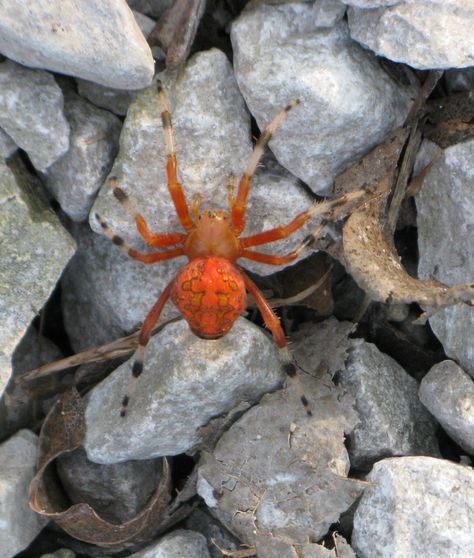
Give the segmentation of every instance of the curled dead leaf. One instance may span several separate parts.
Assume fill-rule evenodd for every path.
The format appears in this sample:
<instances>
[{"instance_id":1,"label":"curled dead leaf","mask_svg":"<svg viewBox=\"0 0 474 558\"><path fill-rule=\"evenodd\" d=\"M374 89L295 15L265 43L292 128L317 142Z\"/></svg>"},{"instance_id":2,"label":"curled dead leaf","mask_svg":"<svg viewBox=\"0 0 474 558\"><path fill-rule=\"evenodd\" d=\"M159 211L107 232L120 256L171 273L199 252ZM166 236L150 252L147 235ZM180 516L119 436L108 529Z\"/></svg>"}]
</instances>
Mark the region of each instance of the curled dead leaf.
<instances>
[{"instance_id":1,"label":"curled dead leaf","mask_svg":"<svg viewBox=\"0 0 474 558\"><path fill-rule=\"evenodd\" d=\"M85 430L84 410L81 397L74 387L63 394L47 416L40 434L38 453L37 473L30 483L29 499L30 507L36 512L53 520L69 534L79 540L112 549L125 549L148 541L185 517L190 512L190 505L177 506L171 502L170 489L170 468L167 460L163 458L163 472L162 477L155 491L142 511L129 521L121 524L113 524L101 518L89 504L85 503L70 505L66 497L51 465L55 458L64 453L69 452L81 446L84 438Z\"/></svg>"},{"instance_id":2,"label":"curled dead leaf","mask_svg":"<svg viewBox=\"0 0 474 558\"><path fill-rule=\"evenodd\" d=\"M441 308L461 302L472 304L474 300L474 284L469 284L449 287L435 280L420 280L409 275L402 265L393 244L384 227L385 222L383 211L385 200L376 199L358 207L346 221L343 231L343 242L344 252L347 269L359 286L366 291L372 300L383 302L392 301L408 303L415 302L427 310L429 315Z\"/></svg>"}]
</instances>

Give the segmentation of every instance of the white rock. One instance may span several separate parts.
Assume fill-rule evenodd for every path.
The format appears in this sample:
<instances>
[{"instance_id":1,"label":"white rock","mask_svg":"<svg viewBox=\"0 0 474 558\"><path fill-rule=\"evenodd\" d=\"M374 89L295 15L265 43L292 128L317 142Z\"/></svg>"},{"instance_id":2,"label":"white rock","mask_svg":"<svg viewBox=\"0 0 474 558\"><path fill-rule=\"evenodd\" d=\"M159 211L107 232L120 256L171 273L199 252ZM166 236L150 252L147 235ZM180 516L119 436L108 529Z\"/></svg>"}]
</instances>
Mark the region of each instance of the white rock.
<instances>
[{"instance_id":1,"label":"white rock","mask_svg":"<svg viewBox=\"0 0 474 558\"><path fill-rule=\"evenodd\" d=\"M63 114L63 94L52 75L43 71L25 68L8 60L0 64L0 125L18 146L27 152L32 163L39 170L43 170L49 166L67 151L69 146L69 126Z\"/></svg>"},{"instance_id":2,"label":"white rock","mask_svg":"<svg viewBox=\"0 0 474 558\"><path fill-rule=\"evenodd\" d=\"M420 254L418 271L420 278L433 278L451 286L474 281L474 247L472 232L474 228L474 139L447 148L441 158L435 163L426 177L419 193L416 197L419 253ZM429 319L431 328L442 344L447 355L458 362L465 371L474 377L474 309L465 304L459 304L439 311Z\"/></svg>"},{"instance_id":3,"label":"white rock","mask_svg":"<svg viewBox=\"0 0 474 558\"><path fill-rule=\"evenodd\" d=\"M130 555L130 558L210 558L208 547L204 536L199 533L189 530L180 529L170 533L158 541L158 543L148 547L141 551Z\"/></svg>"},{"instance_id":4,"label":"white rock","mask_svg":"<svg viewBox=\"0 0 474 558\"><path fill-rule=\"evenodd\" d=\"M375 464L367 479L371 483L365 491L355 513L352 545L359 558L431 558L435 557L452 558L471 558L474 545L474 473L472 469L439 459L428 457L402 457L386 459Z\"/></svg>"},{"instance_id":5,"label":"white rock","mask_svg":"<svg viewBox=\"0 0 474 558\"><path fill-rule=\"evenodd\" d=\"M242 400L255 401L265 392L275 389L282 381L282 372L278 360L276 346L263 331L240 317L227 335L217 340L203 340L192 334L185 320L169 325L151 340L147 349L143 373L136 382L136 387L130 398L129 409L125 418L119 416L122 400L131 376L131 360L123 364L110 376L90 392L85 415L87 430L84 446L91 461L107 464L123 461L181 454L200 442L198 429L212 418L229 410Z\"/></svg>"},{"instance_id":6,"label":"white rock","mask_svg":"<svg viewBox=\"0 0 474 558\"><path fill-rule=\"evenodd\" d=\"M31 3L26 3L20 0L4 0L0 6L0 53L22 64L84 78L107 86L125 89L138 89L148 86L151 82L154 70L153 59L149 48L131 11L124 0L63 0L59 3L46 0L37 0Z\"/></svg>"},{"instance_id":7,"label":"white rock","mask_svg":"<svg viewBox=\"0 0 474 558\"><path fill-rule=\"evenodd\" d=\"M474 6L470 0L412 0L399 2L395 6L388 2L386 8L367 9L353 8L348 11L350 31L353 38L372 50L377 54L398 62L402 62L419 69L465 67L474 65L474 44L472 38L472 28L474 24ZM356 5L361 5L361 2L347 2Z\"/></svg>"},{"instance_id":8,"label":"white rock","mask_svg":"<svg viewBox=\"0 0 474 558\"><path fill-rule=\"evenodd\" d=\"M304 3L274 5L250 3L232 27L231 36L234 52L234 68L239 86L250 110L262 128L275 113L293 99L299 98L302 104L291 113L270 143L270 147L280 163L317 192L327 189L334 177L371 148L381 142L386 134L404 120L410 105L410 92L403 90L382 70L374 56L349 39L346 23L340 22L332 29L321 29L313 19L311 5Z\"/></svg>"},{"instance_id":9,"label":"white rock","mask_svg":"<svg viewBox=\"0 0 474 558\"><path fill-rule=\"evenodd\" d=\"M39 516L30 509L28 503L28 487L35 473L37 437L32 431L22 430L0 445L0 546L2 558L11 558L29 545L47 523L44 517Z\"/></svg>"},{"instance_id":10,"label":"white rock","mask_svg":"<svg viewBox=\"0 0 474 558\"><path fill-rule=\"evenodd\" d=\"M474 382L455 362L447 360L437 364L430 369L421 382L419 392L420 400L435 417L450 437L454 440L470 454L474 454Z\"/></svg>"}]
</instances>

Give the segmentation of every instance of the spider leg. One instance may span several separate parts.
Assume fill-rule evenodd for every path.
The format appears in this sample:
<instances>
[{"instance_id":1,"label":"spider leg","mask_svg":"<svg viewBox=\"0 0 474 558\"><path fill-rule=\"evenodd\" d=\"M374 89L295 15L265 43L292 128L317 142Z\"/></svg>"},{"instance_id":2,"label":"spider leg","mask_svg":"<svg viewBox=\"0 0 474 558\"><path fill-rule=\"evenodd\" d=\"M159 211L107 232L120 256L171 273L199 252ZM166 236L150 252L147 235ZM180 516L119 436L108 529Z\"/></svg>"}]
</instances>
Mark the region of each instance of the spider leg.
<instances>
[{"instance_id":1,"label":"spider leg","mask_svg":"<svg viewBox=\"0 0 474 558\"><path fill-rule=\"evenodd\" d=\"M327 224L326 220L316 228L308 235L305 238L296 248L287 254L279 255L269 254L251 250L241 249L239 257L271 265L281 265L292 262L300 255L303 250L314 242L320 235Z\"/></svg>"},{"instance_id":2,"label":"spider leg","mask_svg":"<svg viewBox=\"0 0 474 558\"><path fill-rule=\"evenodd\" d=\"M157 80L157 87L161 108L161 114L167 159L166 171L167 171L168 188L179 219L182 225L186 231L191 230L194 226L184 194L182 187L177 178L177 160L174 145L172 129L172 124L170 112L166 96L162 88L161 82Z\"/></svg>"},{"instance_id":3,"label":"spider leg","mask_svg":"<svg viewBox=\"0 0 474 558\"><path fill-rule=\"evenodd\" d=\"M186 235L178 232L164 233L155 233L150 230L146 221L143 217L137 210L134 203L124 191L120 187L116 178L112 176L108 181L112 187L113 193L116 198L121 204L126 212L134 219L138 232L147 244L151 246L169 246L179 244L185 241Z\"/></svg>"},{"instance_id":4,"label":"spider leg","mask_svg":"<svg viewBox=\"0 0 474 558\"><path fill-rule=\"evenodd\" d=\"M239 238L239 245L242 249L248 247L260 245L286 238L300 228L310 219L317 217L323 218L323 223L337 220L349 213L348 209L353 207L353 202L356 202L363 198L372 199L372 190L358 189L331 200L318 201L306 211L300 213L295 218L285 225L280 226L250 236ZM309 237L303 241L307 246ZM319 227L309 236L314 236Z\"/></svg>"},{"instance_id":5,"label":"spider leg","mask_svg":"<svg viewBox=\"0 0 474 558\"><path fill-rule=\"evenodd\" d=\"M136 381L143 371L143 364L145 349L149 341L153 329L159 319L165 304L169 297L174 282L174 278L165 288L152 308L145 318L139 334L139 345L134 354L134 359L132 367L132 375L130 379L125 396L123 397L120 415L123 418L126 414L128 405L135 386Z\"/></svg>"},{"instance_id":6,"label":"spider leg","mask_svg":"<svg viewBox=\"0 0 474 558\"><path fill-rule=\"evenodd\" d=\"M284 370L294 384L299 394L302 403L308 416L313 415L308 401L304 393L301 383L297 374L297 368L289 350L282 327L281 327L279 319L272 309L262 293L251 279L239 268L240 273L241 273L248 291L253 297L261 313L266 326L270 330L275 341L279 349L279 356Z\"/></svg>"},{"instance_id":7,"label":"spider leg","mask_svg":"<svg viewBox=\"0 0 474 558\"><path fill-rule=\"evenodd\" d=\"M104 231L104 234L116 245L120 248L120 250L131 258L149 264L177 257L184 254L184 249L180 247L164 251L145 253L141 252L129 247L125 242L123 238L115 234L109 225L104 220L101 216L96 213L95 216L100 225Z\"/></svg>"},{"instance_id":8,"label":"spider leg","mask_svg":"<svg viewBox=\"0 0 474 558\"><path fill-rule=\"evenodd\" d=\"M252 178L267 145L276 129L283 121L291 109L299 104L299 100L293 100L286 108L279 112L265 129L258 139L239 183L237 194L233 204L231 213L232 227L237 236L244 230L245 224L245 214L247 198Z\"/></svg>"}]
</instances>

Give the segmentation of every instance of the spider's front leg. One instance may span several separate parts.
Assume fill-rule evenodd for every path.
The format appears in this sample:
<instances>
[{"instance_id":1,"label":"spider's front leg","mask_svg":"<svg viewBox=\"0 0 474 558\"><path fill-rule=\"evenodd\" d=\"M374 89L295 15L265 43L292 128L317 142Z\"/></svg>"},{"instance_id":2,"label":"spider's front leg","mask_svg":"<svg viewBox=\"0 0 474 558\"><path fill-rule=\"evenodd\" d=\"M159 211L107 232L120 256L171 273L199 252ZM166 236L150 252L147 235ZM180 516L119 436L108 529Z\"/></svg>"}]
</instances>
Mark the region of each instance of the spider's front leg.
<instances>
[{"instance_id":1,"label":"spider's front leg","mask_svg":"<svg viewBox=\"0 0 474 558\"><path fill-rule=\"evenodd\" d=\"M308 416L312 416L312 412L307 398L304 393L297 371L297 367L288 347L285 336L278 317L274 312L266 300L264 296L255 284L245 273L240 267L239 270L244 280L246 288L253 297L261 313L266 326L270 330L275 341L279 349L279 356L284 370L294 384L299 394L302 403Z\"/></svg>"}]
</instances>

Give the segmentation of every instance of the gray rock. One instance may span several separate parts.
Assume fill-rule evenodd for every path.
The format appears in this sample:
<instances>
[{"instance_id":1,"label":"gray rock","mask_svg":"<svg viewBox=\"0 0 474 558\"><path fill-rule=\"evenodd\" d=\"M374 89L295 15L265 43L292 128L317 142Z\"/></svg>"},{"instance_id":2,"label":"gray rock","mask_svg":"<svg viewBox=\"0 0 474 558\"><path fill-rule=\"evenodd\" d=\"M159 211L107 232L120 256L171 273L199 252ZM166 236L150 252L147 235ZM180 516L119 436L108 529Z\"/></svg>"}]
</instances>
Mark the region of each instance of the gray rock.
<instances>
[{"instance_id":1,"label":"gray rock","mask_svg":"<svg viewBox=\"0 0 474 558\"><path fill-rule=\"evenodd\" d=\"M426 177L419 193L416 197L419 253L420 254L418 272L421 279L433 278L451 286L474 281L474 245L472 241L472 232L474 228L474 139L447 148L441 158L435 163ZM474 309L464 304L460 304L441 310L429 319L431 328L442 344L447 355L458 362L463 369L474 377L474 335Z\"/></svg>"},{"instance_id":2,"label":"gray rock","mask_svg":"<svg viewBox=\"0 0 474 558\"><path fill-rule=\"evenodd\" d=\"M18 0L5 0L0 7L0 51L9 58L26 65L84 78L111 87L126 89L139 89L149 85L153 76L154 66L151 52L139 28L131 11L124 2L88 0L65 0L59 4L43 0L39 0L28 5Z\"/></svg>"},{"instance_id":3,"label":"gray rock","mask_svg":"<svg viewBox=\"0 0 474 558\"><path fill-rule=\"evenodd\" d=\"M69 146L69 126L63 114L63 94L52 75L43 71L25 68L8 60L0 64L0 125L18 146L26 151L33 165L39 170L44 170L65 153Z\"/></svg>"},{"instance_id":4,"label":"gray rock","mask_svg":"<svg viewBox=\"0 0 474 558\"><path fill-rule=\"evenodd\" d=\"M199 533L188 530L180 529L172 532L159 540L159 542L139 552L132 554L129 558L210 558L209 551L204 536Z\"/></svg>"},{"instance_id":5,"label":"gray rock","mask_svg":"<svg viewBox=\"0 0 474 558\"><path fill-rule=\"evenodd\" d=\"M15 142L0 128L0 157L6 159L10 157L17 149Z\"/></svg>"},{"instance_id":6,"label":"gray rock","mask_svg":"<svg viewBox=\"0 0 474 558\"><path fill-rule=\"evenodd\" d=\"M304 181L316 192L326 190L336 175L345 169L371 148L381 142L387 133L402 122L408 111L414 89L403 90L381 69L375 57L350 40L346 24L342 21L330 29L321 29L312 16L312 5L304 3L273 5L253 2L249 5L232 26L231 36L234 52L234 64L237 81L251 112L261 128L280 109L293 99L300 98L302 104L293 111L270 143L271 149L281 164Z\"/></svg>"},{"instance_id":7,"label":"gray rock","mask_svg":"<svg viewBox=\"0 0 474 558\"><path fill-rule=\"evenodd\" d=\"M1 263L0 272L0 394L10 377L12 368L11 360L14 351L34 317L49 297L65 266L75 249L74 243L57 218L46 206L39 195L40 185L29 176L17 160L11 160L11 169L0 160L0 259Z\"/></svg>"},{"instance_id":8,"label":"gray rock","mask_svg":"<svg viewBox=\"0 0 474 558\"><path fill-rule=\"evenodd\" d=\"M271 535L274 539L288 543L304 544L309 540L318 540L326 534L331 524L355 501L362 489L362 483L347 478L350 464L344 444L344 433L350 431L354 424L353 414L337 399L342 393L326 377L318 381L305 376L301 378L304 391L313 405L313 417L305 416L297 391L292 387L265 396L258 405L249 410L223 434L212 454L204 454L198 472L198 492L216 517L245 543L253 545L257 536Z\"/></svg>"},{"instance_id":9,"label":"gray rock","mask_svg":"<svg viewBox=\"0 0 474 558\"><path fill-rule=\"evenodd\" d=\"M94 201L96 193L101 186L111 167L115 156L118 150L118 141L121 128L121 122L115 115L95 107L86 101L75 95L69 95L65 101L64 111L71 129L69 150L58 160L45 171L44 177L47 187L58 201L65 212L73 219L77 221L85 220Z\"/></svg>"},{"instance_id":10,"label":"gray rock","mask_svg":"<svg viewBox=\"0 0 474 558\"><path fill-rule=\"evenodd\" d=\"M26 430L21 430L17 434L0 445L0 546L2 553L2 558L11 558L29 545L47 523L46 519L34 513L28 506L28 487L35 473L37 437L33 432Z\"/></svg>"},{"instance_id":11,"label":"gray rock","mask_svg":"<svg viewBox=\"0 0 474 558\"><path fill-rule=\"evenodd\" d=\"M66 269L61 281L63 292L62 301L65 327L73 348L77 352L114 340L139 327L166 285L176 273L177 265L185 265L184 257L150 266L133 260L126 256L106 238L93 233L87 225L76 225L71 229L78 244L78 250ZM168 303L163 311L162 320L178 315L178 311L172 303Z\"/></svg>"},{"instance_id":12,"label":"gray rock","mask_svg":"<svg viewBox=\"0 0 474 558\"><path fill-rule=\"evenodd\" d=\"M219 340L203 340L192 334L185 320L167 326L150 341L147 349L144 368L131 397L127 416L122 419L119 415L122 400L131 376L131 360L125 363L90 392L85 413L87 432L84 446L91 461L106 464L133 459L142 459L180 454L190 449L200 441L199 428L215 417L231 409L242 400L255 401L264 393L277 387L283 380L275 344L262 330L240 317L229 333Z\"/></svg>"},{"instance_id":13,"label":"gray rock","mask_svg":"<svg viewBox=\"0 0 474 558\"><path fill-rule=\"evenodd\" d=\"M444 77L448 91L451 93L473 90L474 88L474 69L472 66L471 68L461 69L457 69L449 70L445 72Z\"/></svg>"},{"instance_id":14,"label":"gray rock","mask_svg":"<svg viewBox=\"0 0 474 558\"><path fill-rule=\"evenodd\" d=\"M12 435L20 429L35 426L42 415L42 411L38 403L38 392L36 388L43 385L41 380L16 383L24 373L49 362L59 359L64 356L55 344L38 332L34 326L30 325L25 334L17 346L12 357L12 377L6 388L4 397L0 399L0 435L2 439Z\"/></svg>"},{"instance_id":15,"label":"gray rock","mask_svg":"<svg viewBox=\"0 0 474 558\"><path fill-rule=\"evenodd\" d=\"M375 345L357 339L354 344L345 368L340 371L339 375L341 386L356 398L355 406L360 421L349 436L349 450L352 466L359 468L365 468L381 458L395 455L424 454L439 455L435 434L436 424L418 399L418 384L396 361L379 351Z\"/></svg>"},{"instance_id":16,"label":"gray rock","mask_svg":"<svg viewBox=\"0 0 474 558\"><path fill-rule=\"evenodd\" d=\"M472 469L443 460L429 457L403 457L386 459L375 464L367 479L371 483L364 493L355 514L352 545L359 558L391 558L395 557L414 558L471 558L474 545L474 533L472 526L474 519L474 473Z\"/></svg>"},{"instance_id":17,"label":"gray rock","mask_svg":"<svg viewBox=\"0 0 474 558\"><path fill-rule=\"evenodd\" d=\"M41 556L41 558L75 558L76 554L71 550L63 548L64 549L60 549L53 553L48 553Z\"/></svg>"},{"instance_id":18,"label":"gray rock","mask_svg":"<svg viewBox=\"0 0 474 558\"><path fill-rule=\"evenodd\" d=\"M186 528L200 533L206 537L210 555L211 558L222 558L222 553L218 548L234 551L240 549L240 541L229 533L215 518L201 508L195 508L185 520L184 525Z\"/></svg>"},{"instance_id":19,"label":"gray rock","mask_svg":"<svg viewBox=\"0 0 474 558\"><path fill-rule=\"evenodd\" d=\"M131 461L109 465L102 465L94 463L88 460L84 450L78 449L73 452L64 454L57 459L56 466L62 485L73 503L80 503L85 502L92 506L99 515L106 520L113 523L123 523L131 519L141 511L156 488L160 480L162 468L161 460L151 460Z\"/></svg>"},{"instance_id":20,"label":"gray rock","mask_svg":"<svg viewBox=\"0 0 474 558\"><path fill-rule=\"evenodd\" d=\"M173 0L127 0L127 2L132 9L136 11L141 12L157 20L167 9L173 5Z\"/></svg>"},{"instance_id":21,"label":"gray rock","mask_svg":"<svg viewBox=\"0 0 474 558\"><path fill-rule=\"evenodd\" d=\"M450 437L454 440L469 453L474 455L474 382L455 362L447 360L433 366L423 379L420 385L419 394L420 400L435 417Z\"/></svg>"},{"instance_id":22,"label":"gray rock","mask_svg":"<svg viewBox=\"0 0 474 558\"><path fill-rule=\"evenodd\" d=\"M311 543L294 545L283 540L274 538L272 534L263 536L261 535L257 536L256 545L256 549L258 558L356 558L356 557L350 546L343 537L336 533L333 539L336 543L336 548L329 549L321 544Z\"/></svg>"},{"instance_id":23,"label":"gray rock","mask_svg":"<svg viewBox=\"0 0 474 558\"><path fill-rule=\"evenodd\" d=\"M402 62L419 69L423 69L465 67L474 65L474 51L472 43L472 26L474 22L474 12L470 3L463 0L418 0L414 2L400 2L395 5L389 5L385 8L363 9L355 8L348 11L350 32L353 38L379 55L398 62ZM360 6L360 2L350 2L352 4ZM448 40L454 36L457 40Z\"/></svg>"},{"instance_id":24,"label":"gray rock","mask_svg":"<svg viewBox=\"0 0 474 558\"><path fill-rule=\"evenodd\" d=\"M118 115L126 115L130 104L136 97L137 92L110 88L85 80L77 79L78 89L79 94L97 106L108 110Z\"/></svg>"}]
</instances>

